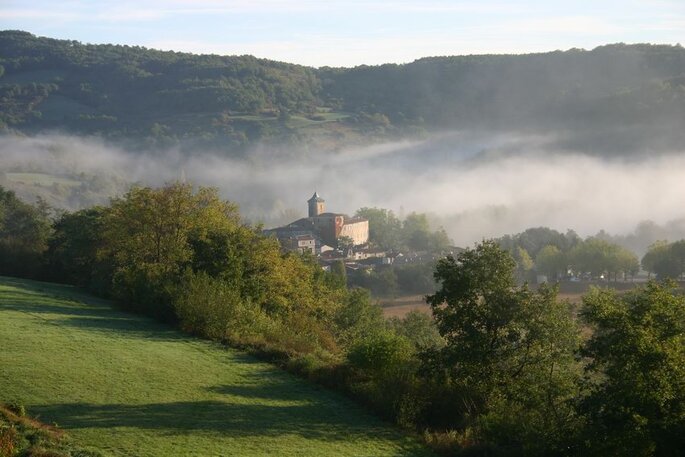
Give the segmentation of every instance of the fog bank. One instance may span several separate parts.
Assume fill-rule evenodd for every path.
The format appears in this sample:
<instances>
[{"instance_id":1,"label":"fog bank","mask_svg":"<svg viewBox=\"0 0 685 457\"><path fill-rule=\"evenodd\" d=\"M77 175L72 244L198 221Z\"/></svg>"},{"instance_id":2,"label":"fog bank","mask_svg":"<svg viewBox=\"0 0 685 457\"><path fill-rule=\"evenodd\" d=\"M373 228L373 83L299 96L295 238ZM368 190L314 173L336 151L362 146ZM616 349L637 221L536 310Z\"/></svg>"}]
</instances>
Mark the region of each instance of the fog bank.
<instances>
[{"instance_id":1,"label":"fog bank","mask_svg":"<svg viewBox=\"0 0 685 457\"><path fill-rule=\"evenodd\" d=\"M685 216L685 155L678 151L666 151L629 159L605 159L555 148L554 135L488 134L451 133L423 141L395 143L344 150L336 154L299 158L296 150L285 159L267 150L254 150L249 160L230 159L210 152L182 153L177 150L158 152L129 151L107 145L102 140L53 134L34 137L0 136L0 171L5 173L3 184L12 188L12 172L37 172L71 177L79 173L130 182L153 185L184 178L197 185L218 187L223 197L238 202L244 215L251 221L261 221L270 226L305 214L307 200L315 190L324 198L330 211L351 213L363 206L388 208L400 215L414 211L430 213L437 224L443 224L456 244L463 245L488 237L517 232L532 226L548 226L562 231L573 229L582 235L594 234L601 229L618 234L631 232L640 221L649 219L661 224Z\"/></svg>"}]
</instances>

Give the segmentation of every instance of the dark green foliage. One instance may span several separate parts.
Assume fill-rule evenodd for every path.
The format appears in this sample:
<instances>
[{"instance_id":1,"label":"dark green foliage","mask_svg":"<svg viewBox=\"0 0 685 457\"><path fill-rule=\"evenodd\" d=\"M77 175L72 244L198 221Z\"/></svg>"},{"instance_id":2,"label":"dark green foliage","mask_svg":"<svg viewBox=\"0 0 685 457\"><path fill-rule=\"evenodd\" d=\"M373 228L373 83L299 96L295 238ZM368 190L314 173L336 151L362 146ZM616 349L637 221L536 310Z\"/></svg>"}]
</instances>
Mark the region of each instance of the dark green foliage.
<instances>
[{"instance_id":1,"label":"dark green foliage","mask_svg":"<svg viewBox=\"0 0 685 457\"><path fill-rule=\"evenodd\" d=\"M28 132L57 128L77 133L87 133L159 148L179 143L220 148L235 154L253 142L277 139L281 142L298 141L298 128L291 121L295 116L318 123L332 109L353 114L344 125L363 135L379 136L398 133L398 128L411 135L423 132L425 128L500 128L540 127L584 129L586 135L575 135L569 140L575 148L593 149L587 145L600 143L621 153L622 146L637 147L656 137L663 146L673 146L683 139L679 131L672 128L674 121L685 116L685 50L679 46L609 44L590 51L573 50L515 56L493 55L424 58L408 64L317 69L243 56L196 55L158 51L137 46L89 45L75 41L40 38L22 31L4 31L0 33L0 126ZM603 141L607 131L617 132L615 144L607 146Z\"/></svg>"},{"instance_id":2,"label":"dark green foliage","mask_svg":"<svg viewBox=\"0 0 685 457\"><path fill-rule=\"evenodd\" d=\"M366 289L356 288L350 290L343 305L339 308L335 316L334 321L338 334L339 341L346 347L350 347L365 336L370 334L379 328L383 327L384 320L382 314L382 310L379 306L372 304L369 293Z\"/></svg>"},{"instance_id":3,"label":"dark green foliage","mask_svg":"<svg viewBox=\"0 0 685 457\"><path fill-rule=\"evenodd\" d=\"M682 47L616 44L597 48L591 51L575 50L518 56L492 55L424 58L405 65L360 66L353 69L325 69L324 91L337 99L342 100L345 110L385 114L394 122L411 122L445 126L457 124L482 127L483 124L516 126L532 120L547 125L569 122L573 125L595 122L606 127L622 122L656 122L675 118L682 113L683 101L680 77L685 69L685 51ZM638 99L643 109L628 109L629 105L637 108ZM662 105L656 100L673 100ZM660 82L647 84L652 78Z\"/></svg>"},{"instance_id":4,"label":"dark green foliage","mask_svg":"<svg viewBox=\"0 0 685 457\"><path fill-rule=\"evenodd\" d=\"M585 346L583 353L590 361L587 367L589 394L581 403L581 411L586 415L587 453L594 455L679 456L685 448L685 298L675 290L675 285L671 283L659 284L651 282L645 287L622 296L610 291L595 289L583 299L582 317L593 329L592 336Z\"/></svg>"},{"instance_id":5,"label":"dark green foliage","mask_svg":"<svg viewBox=\"0 0 685 457\"><path fill-rule=\"evenodd\" d=\"M397 279L398 287L401 293L408 294L427 294L435 292L436 284L433 274L436 266L435 262L430 262L400 265L394 265L393 268Z\"/></svg>"},{"instance_id":6,"label":"dark green foliage","mask_svg":"<svg viewBox=\"0 0 685 457\"><path fill-rule=\"evenodd\" d=\"M422 213L411 213L403 220L398 219L391 210L379 208L365 208L357 209L356 216L365 218L369 220L369 241L374 245L383 249L394 251L410 250L414 251L441 252L447 249L451 243L444 229L432 230L427 215Z\"/></svg>"},{"instance_id":7,"label":"dark green foliage","mask_svg":"<svg viewBox=\"0 0 685 457\"><path fill-rule=\"evenodd\" d=\"M331 266L331 276L336 284L340 287L345 287L347 283L347 274L345 265L343 260L336 260Z\"/></svg>"},{"instance_id":8,"label":"dark green foliage","mask_svg":"<svg viewBox=\"0 0 685 457\"><path fill-rule=\"evenodd\" d=\"M73 213L65 213L53 224L54 232L50 239L48 253L48 265L46 276L53 281L74 284L104 294L107 290L106 283L111 272L112 264L109 258L98 257L97 252L103 248L104 217L107 209L100 207L94 207Z\"/></svg>"},{"instance_id":9,"label":"dark green foliage","mask_svg":"<svg viewBox=\"0 0 685 457\"><path fill-rule=\"evenodd\" d=\"M516 285L514 279L515 261L493 241L485 241L474 249L468 249L455 258L449 257L438 262L436 277L440 284L439 290L428 298L445 345L427 360L427 368L435 379L458 387L467 397L459 406L480 439L505 447L518 447L529 453L544 453L563 446L573 428L574 416L570 401L578 394L575 373L577 368L573 355L578 346L578 331L571 317L568 305L557 300L555 289L543 286L537 292Z\"/></svg>"},{"instance_id":10,"label":"dark green foliage","mask_svg":"<svg viewBox=\"0 0 685 457\"><path fill-rule=\"evenodd\" d=\"M568 254L569 265L578 273L588 273L594 278L606 275L606 279L610 279L613 273L614 280L618 280L618 275L622 274L625 279L628 276L634 276L639 270L639 261L635 254L622 247L599 238L591 237L576 245Z\"/></svg>"},{"instance_id":11,"label":"dark green foliage","mask_svg":"<svg viewBox=\"0 0 685 457\"><path fill-rule=\"evenodd\" d=\"M35 277L40 274L43 262L43 253L46 251L51 230L47 207L41 202L34 206L20 201L13 192L6 190L0 186L0 274L10 274L27 277Z\"/></svg>"},{"instance_id":12,"label":"dark green foliage","mask_svg":"<svg viewBox=\"0 0 685 457\"><path fill-rule=\"evenodd\" d=\"M547 282L565 278L570 269L573 275L596 279L600 278L617 281L621 279L633 278L639 271L640 264L636 255L629 250L611 241L604 231L600 235L583 240L574 232L569 230L565 235L545 227L531 228L517 235L506 235L498 240L499 245L509 251L516 261L518 282L535 282L534 273L547 276Z\"/></svg>"},{"instance_id":13,"label":"dark green foliage","mask_svg":"<svg viewBox=\"0 0 685 457\"><path fill-rule=\"evenodd\" d=\"M361 287L370 290L375 296L386 297L391 297L397 294L427 294L435 291L436 285L433 275L435 264L434 260L425 262L390 265L379 267L372 271L358 270L349 274L348 283L351 287Z\"/></svg>"},{"instance_id":14,"label":"dark green foliage","mask_svg":"<svg viewBox=\"0 0 685 457\"><path fill-rule=\"evenodd\" d=\"M348 280L348 284L352 287L361 287L369 290L376 296L391 297L395 295L399 287L398 280L394 267L387 265L368 271L360 269L349 275Z\"/></svg>"},{"instance_id":15,"label":"dark green foliage","mask_svg":"<svg viewBox=\"0 0 685 457\"><path fill-rule=\"evenodd\" d=\"M214 340L236 344L244 344L253 341L266 331L269 324L268 318L260 308L244 300L240 295L239 290L233 287L230 283L213 278L204 272L194 273L189 271L184 275L181 285L174 298L175 311L183 330L209 338Z\"/></svg>"},{"instance_id":16,"label":"dark green foliage","mask_svg":"<svg viewBox=\"0 0 685 457\"><path fill-rule=\"evenodd\" d=\"M365 218L369 220L369 237L371 242L384 249L398 249L401 245L402 233L401 235L402 223L394 214L391 210L379 208L365 208L357 209L356 216Z\"/></svg>"},{"instance_id":17,"label":"dark green foliage","mask_svg":"<svg viewBox=\"0 0 685 457\"><path fill-rule=\"evenodd\" d=\"M409 340L417 351L424 351L428 350L439 349L444 346L444 341L437 328L434 320L431 315L415 310L408 313L401 319L396 317L389 320L389 325L396 332Z\"/></svg>"},{"instance_id":18,"label":"dark green foliage","mask_svg":"<svg viewBox=\"0 0 685 457\"><path fill-rule=\"evenodd\" d=\"M665 241L657 241L650 246L647 252L643 257L641 262L642 268L651 273L656 274L659 279L676 279L681 277L685 271L685 240L681 240L673 243L669 243Z\"/></svg>"},{"instance_id":19,"label":"dark green foliage","mask_svg":"<svg viewBox=\"0 0 685 457\"><path fill-rule=\"evenodd\" d=\"M140 47L105 45L87 45L74 41L39 38L25 32L5 31L0 34L0 61L6 70L0 90L0 120L8 125L30 129L63 127L79 133L99 133L109 137L136 136L152 146L168 146L187 136L208 137L238 145L245 141L245 135L250 129L261 125L258 118L263 113L283 111L310 112L320 103L318 96L320 83L313 69L246 56L223 57L214 55L197 55L157 51ZM225 121L223 114L259 116L255 121L237 118ZM51 114L43 117L37 115L42 108Z\"/></svg>"},{"instance_id":20,"label":"dark green foliage","mask_svg":"<svg viewBox=\"0 0 685 457\"><path fill-rule=\"evenodd\" d=\"M548 281L555 281L561 276L566 274L569 264L567 257L557 246L551 245L545 245L538 253L535 259L535 265L538 272L547 276Z\"/></svg>"},{"instance_id":21,"label":"dark green foliage","mask_svg":"<svg viewBox=\"0 0 685 457\"><path fill-rule=\"evenodd\" d=\"M404 337L392 331L386 330L382 328L376 328L369 334L365 335L356 342L350 349L348 353L348 358L352 367L360 369L372 376L377 376L382 377L389 376L404 368L408 362L412 357L412 347L409 341Z\"/></svg>"},{"instance_id":22,"label":"dark green foliage","mask_svg":"<svg viewBox=\"0 0 685 457\"><path fill-rule=\"evenodd\" d=\"M583 240L571 229L565 234L546 227L538 227L536 228L530 228L519 234L513 235L506 235L498 240L501 246L506 250L512 253L518 248L524 249L532 258L536 258L540 251L547 246L553 246L562 252L567 252Z\"/></svg>"}]
</instances>

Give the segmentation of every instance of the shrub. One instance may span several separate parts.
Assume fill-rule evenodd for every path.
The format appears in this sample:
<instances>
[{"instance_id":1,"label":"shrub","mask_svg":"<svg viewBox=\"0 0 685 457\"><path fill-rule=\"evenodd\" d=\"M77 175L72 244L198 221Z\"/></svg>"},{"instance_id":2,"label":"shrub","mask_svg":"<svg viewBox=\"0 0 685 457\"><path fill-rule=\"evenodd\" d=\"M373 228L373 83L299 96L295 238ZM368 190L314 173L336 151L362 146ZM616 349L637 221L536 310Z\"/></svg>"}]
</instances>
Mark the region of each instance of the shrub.
<instances>
[{"instance_id":1,"label":"shrub","mask_svg":"<svg viewBox=\"0 0 685 457\"><path fill-rule=\"evenodd\" d=\"M17 447L18 435L16 430L14 426L4 426L0 422L0 457L11 457L15 455L15 450Z\"/></svg>"},{"instance_id":2,"label":"shrub","mask_svg":"<svg viewBox=\"0 0 685 457\"><path fill-rule=\"evenodd\" d=\"M26 409L24 405L18 402L14 401L7 404L7 408L12 412L18 416L21 417L25 417L26 415Z\"/></svg>"},{"instance_id":3,"label":"shrub","mask_svg":"<svg viewBox=\"0 0 685 457\"><path fill-rule=\"evenodd\" d=\"M186 272L181 286L175 295L174 308L181 326L185 331L223 342L246 343L253 340L256 335L264 334L268 327L268 318L259 308L243 300L238 291L223 281L211 277L204 273L198 273Z\"/></svg>"},{"instance_id":4,"label":"shrub","mask_svg":"<svg viewBox=\"0 0 685 457\"><path fill-rule=\"evenodd\" d=\"M411 343L404 337L392 331L383 329L377 329L376 331L361 339L351 348L348 354L348 359L352 367L374 376L387 374L400 370L403 366L411 357L413 350Z\"/></svg>"}]
</instances>

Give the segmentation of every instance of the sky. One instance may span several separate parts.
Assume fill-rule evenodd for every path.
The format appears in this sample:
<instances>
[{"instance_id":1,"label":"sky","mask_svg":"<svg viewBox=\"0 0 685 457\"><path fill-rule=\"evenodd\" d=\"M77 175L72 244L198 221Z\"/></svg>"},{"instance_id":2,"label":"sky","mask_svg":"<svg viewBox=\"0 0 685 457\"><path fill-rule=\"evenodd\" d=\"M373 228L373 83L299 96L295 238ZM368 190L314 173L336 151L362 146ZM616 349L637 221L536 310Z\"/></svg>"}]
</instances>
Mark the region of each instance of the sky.
<instances>
[{"instance_id":1,"label":"sky","mask_svg":"<svg viewBox=\"0 0 685 457\"><path fill-rule=\"evenodd\" d=\"M54 38L77 40L86 43L108 43L136 45L165 50L233 55L249 54L264 58L312 66L354 66L363 64L406 63L422 57L490 53L526 53L581 48L590 49L609 42L640 43L685 44L685 0L424 0L368 1L346 0L100 0L86 1L64 0L0 0L0 29L16 29Z\"/></svg>"}]
</instances>

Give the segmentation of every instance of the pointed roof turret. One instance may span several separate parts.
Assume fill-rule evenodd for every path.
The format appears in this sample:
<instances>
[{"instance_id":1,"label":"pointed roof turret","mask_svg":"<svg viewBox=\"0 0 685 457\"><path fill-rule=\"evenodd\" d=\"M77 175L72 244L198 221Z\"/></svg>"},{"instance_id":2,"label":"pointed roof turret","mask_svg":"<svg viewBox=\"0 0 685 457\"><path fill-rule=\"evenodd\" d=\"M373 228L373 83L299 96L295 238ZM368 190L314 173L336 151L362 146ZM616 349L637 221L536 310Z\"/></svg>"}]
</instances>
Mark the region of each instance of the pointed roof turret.
<instances>
[{"instance_id":1,"label":"pointed roof turret","mask_svg":"<svg viewBox=\"0 0 685 457\"><path fill-rule=\"evenodd\" d=\"M316 190L312 197L307 201L309 202L322 202L326 201L317 194Z\"/></svg>"}]
</instances>

